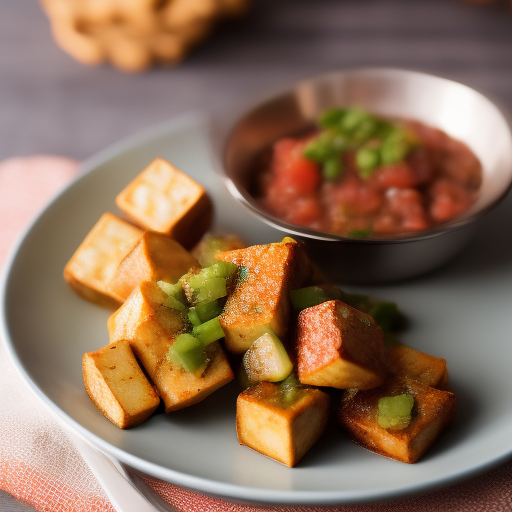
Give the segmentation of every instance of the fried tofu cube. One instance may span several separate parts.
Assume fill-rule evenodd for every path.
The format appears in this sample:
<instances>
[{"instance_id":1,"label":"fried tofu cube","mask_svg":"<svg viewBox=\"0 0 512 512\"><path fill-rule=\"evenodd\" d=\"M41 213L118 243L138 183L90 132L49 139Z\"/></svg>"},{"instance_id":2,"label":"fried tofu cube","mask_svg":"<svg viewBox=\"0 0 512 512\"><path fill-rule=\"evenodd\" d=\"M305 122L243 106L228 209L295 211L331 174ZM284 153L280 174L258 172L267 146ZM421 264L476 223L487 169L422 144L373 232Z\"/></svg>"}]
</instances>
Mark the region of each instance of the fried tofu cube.
<instances>
[{"instance_id":1,"label":"fried tofu cube","mask_svg":"<svg viewBox=\"0 0 512 512\"><path fill-rule=\"evenodd\" d=\"M84 354L82 364L84 382L86 391L91 399L101 412L111 421L120 428L125 429L141 423L149 417L159 405L160 399L141 369L132 351L128 342L123 340L102 348L94 352Z\"/></svg>"},{"instance_id":2,"label":"fried tofu cube","mask_svg":"<svg viewBox=\"0 0 512 512\"><path fill-rule=\"evenodd\" d=\"M157 281L162 280L174 284L193 267L198 267L199 263L192 255L177 242L165 235L147 231L138 243L123 260L119 265L109 285L113 293L125 300L136 286L146 281Z\"/></svg>"},{"instance_id":3,"label":"fried tofu cube","mask_svg":"<svg viewBox=\"0 0 512 512\"><path fill-rule=\"evenodd\" d=\"M202 374L188 372L168 359L167 354L177 335L189 327L188 322L178 311L163 306L166 296L155 282L145 282L135 288L122 306L107 321L111 342L126 339L155 386L164 403L166 412L181 409L199 402L219 388L232 380L234 376L226 356L218 342L211 343L205 350L210 361Z\"/></svg>"},{"instance_id":4,"label":"fried tofu cube","mask_svg":"<svg viewBox=\"0 0 512 512\"><path fill-rule=\"evenodd\" d=\"M280 462L285 465L291 467L295 466L298 462L316 442L325 430L329 417L330 398L326 393L314 388L300 387L295 390L296 395L292 401L286 399L279 385L268 382L262 382L257 385L249 388L240 394L237 400L237 407L236 424L239 443Z\"/></svg>"},{"instance_id":5,"label":"fried tofu cube","mask_svg":"<svg viewBox=\"0 0 512 512\"><path fill-rule=\"evenodd\" d=\"M342 389L354 388L367 389L381 385L386 375L384 357L383 332L371 317L353 308L338 300L331 300L301 311L298 317L296 335L297 365L299 379L304 384L332 387Z\"/></svg>"},{"instance_id":6,"label":"fried tofu cube","mask_svg":"<svg viewBox=\"0 0 512 512\"><path fill-rule=\"evenodd\" d=\"M188 249L192 247L199 240L209 227L212 219L212 204L205 190L202 186L165 160L159 158L154 161L127 186L116 198L116 204L133 222L147 230L158 232L169 236Z\"/></svg>"},{"instance_id":7,"label":"fried tofu cube","mask_svg":"<svg viewBox=\"0 0 512 512\"><path fill-rule=\"evenodd\" d=\"M289 293L292 288L298 287L310 277L311 266L302 245L290 239L286 239L282 242L273 244L252 246L244 249L216 253L217 259L230 262L245 268L244 275L228 298L220 321L225 333L225 342L227 350L239 354L245 352L255 340L271 329L279 337L286 337L287 333L290 313L290 304Z\"/></svg>"},{"instance_id":8,"label":"fried tofu cube","mask_svg":"<svg viewBox=\"0 0 512 512\"><path fill-rule=\"evenodd\" d=\"M449 391L435 389L424 385L412 379L397 379L391 380L384 385L367 391L359 391L343 400L339 412L339 421L348 431L353 441L367 449L387 457L407 463L414 463L427 451L441 434L452 422L455 416L457 405L457 396ZM410 422L407 427L400 430L385 429L380 426L378 420L378 404L380 398L399 395L405 393L410 394L415 399Z\"/></svg>"},{"instance_id":9,"label":"fried tofu cube","mask_svg":"<svg viewBox=\"0 0 512 512\"><path fill-rule=\"evenodd\" d=\"M99 220L89 233L66 265L64 271L64 277L73 290L86 299L104 306L117 307L124 299L109 288L109 284L120 263L139 241L143 235L143 231L137 227L110 213L105 213Z\"/></svg>"},{"instance_id":10,"label":"fried tofu cube","mask_svg":"<svg viewBox=\"0 0 512 512\"><path fill-rule=\"evenodd\" d=\"M427 386L439 389L448 389L449 377L446 362L444 359L426 354L403 345L392 345L386 347L386 361L391 372L398 377L414 379Z\"/></svg>"}]
</instances>

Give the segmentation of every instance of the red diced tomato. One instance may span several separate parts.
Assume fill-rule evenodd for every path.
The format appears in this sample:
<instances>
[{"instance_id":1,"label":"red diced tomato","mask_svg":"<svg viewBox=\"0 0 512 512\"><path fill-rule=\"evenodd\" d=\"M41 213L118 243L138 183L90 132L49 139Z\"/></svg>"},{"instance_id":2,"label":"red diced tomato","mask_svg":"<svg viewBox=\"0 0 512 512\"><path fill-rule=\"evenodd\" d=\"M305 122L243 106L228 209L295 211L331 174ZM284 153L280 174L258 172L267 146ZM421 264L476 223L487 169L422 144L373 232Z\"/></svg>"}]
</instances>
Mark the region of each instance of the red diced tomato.
<instances>
[{"instance_id":1,"label":"red diced tomato","mask_svg":"<svg viewBox=\"0 0 512 512\"><path fill-rule=\"evenodd\" d=\"M305 146L305 142L287 138L279 141L274 145L274 150L272 166L274 174L282 187L291 189L299 196L313 193L319 185L321 178L321 173L319 167L316 163L305 158L302 154Z\"/></svg>"},{"instance_id":2,"label":"red diced tomato","mask_svg":"<svg viewBox=\"0 0 512 512\"><path fill-rule=\"evenodd\" d=\"M400 162L400 163L383 166L376 170L368 180L375 186L382 189L399 188L404 189L413 187L417 185L418 179L412 168L405 162Z\"/></svg>"},{"instance_id":3,"label":"red diced tomato","mask_svg":"<svg viewBox=\"0 0 512 512\"><path fill-rule=\"evenodd\" d=\"M322 209L318 201L315 197L309 197L305 198L301 198L290 204L288 210L286 217L286 221L292 223L305 226L310 226L321 218L322 214Z\"/></svg>"},{"instance_id":4,"label":"red diced tomato","mask_svg":"<svg viewBox=\"0 0 512 512\"><path fill-rule=\"evenodd\" d=\"M382 193L368 183L360 179L354 174L349 174L346 178L332 186L329 195L328 203L335 204L338 210L340 205L344 212L349 215L367 215L373 213L381 207L383 200Z\"/></svg>"},{"instance_id":5,"label":"red diced tomato","mask_svg":"<svg viewBox=\"0 0 512 512\"><path fill-rule=\"evenodd\" d=\"M458 183L448 179L438 179L429 189L430 202L429 213L432 219L437 222L442 222L450 219L460 214L468 208L474 201L474 192L469 191Z\"/></svg>"}]
</instances>

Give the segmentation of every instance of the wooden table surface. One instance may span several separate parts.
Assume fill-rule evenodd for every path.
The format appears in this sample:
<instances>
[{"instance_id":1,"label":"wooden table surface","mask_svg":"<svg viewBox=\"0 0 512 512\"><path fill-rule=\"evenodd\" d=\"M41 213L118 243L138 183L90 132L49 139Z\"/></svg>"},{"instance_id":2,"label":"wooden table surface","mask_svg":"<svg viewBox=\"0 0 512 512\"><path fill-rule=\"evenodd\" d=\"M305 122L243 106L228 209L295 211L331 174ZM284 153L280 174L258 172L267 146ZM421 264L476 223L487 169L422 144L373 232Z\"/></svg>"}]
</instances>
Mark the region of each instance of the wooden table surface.
<instances>
[{"instance_id":1,"label":"wooden table surface","mask_svg":"<svg viewBox=\"0 0 512 512\"><path fill-rule=\"evenodd\" d=\"M320 72L359 66L391 66L430 72L463 82L489 95L512 113L512 18L507 0L485 6L449 0L256 0L248 19L223 26L204 44L196 49L185 62L174 68L153 70L139 75L121 73L108 66L92 68L78 64L53 43L47 20L36 0L0 0L0 160L13 156L46 153L84 159L125 136L181 113L193 110L206 110L218 113L265 91ZM14 510L17 505L0 491L0 509Z\"/></svg>"}]
</instances>

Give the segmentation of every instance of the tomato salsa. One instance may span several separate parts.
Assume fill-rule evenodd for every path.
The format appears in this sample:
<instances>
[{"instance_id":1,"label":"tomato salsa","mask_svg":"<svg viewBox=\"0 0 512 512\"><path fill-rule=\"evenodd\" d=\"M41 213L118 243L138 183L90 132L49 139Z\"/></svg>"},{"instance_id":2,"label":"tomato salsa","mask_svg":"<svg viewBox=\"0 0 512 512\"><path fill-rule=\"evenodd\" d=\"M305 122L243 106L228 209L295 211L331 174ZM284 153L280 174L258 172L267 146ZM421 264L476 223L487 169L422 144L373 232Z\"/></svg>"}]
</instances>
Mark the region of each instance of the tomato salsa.
<instances>
[{"instance_id":1,"label":"tomato salsa","mask_svg":"<svg viewBox=\"0 0 512 512\"><path fill-rule=\"evenodd\" d=\"M476 201L481 181L482 171L480 161L465 144L450 137L442 131L413 120L379 118L362 109L336 109L323 113L319 119L319 127L305 136L282 138L275 143L266 158L258 164L256 195L263 209L286 222L348 237L362 237L410 234L433 227L461 215Z\"/></svg>"}]
</instances>

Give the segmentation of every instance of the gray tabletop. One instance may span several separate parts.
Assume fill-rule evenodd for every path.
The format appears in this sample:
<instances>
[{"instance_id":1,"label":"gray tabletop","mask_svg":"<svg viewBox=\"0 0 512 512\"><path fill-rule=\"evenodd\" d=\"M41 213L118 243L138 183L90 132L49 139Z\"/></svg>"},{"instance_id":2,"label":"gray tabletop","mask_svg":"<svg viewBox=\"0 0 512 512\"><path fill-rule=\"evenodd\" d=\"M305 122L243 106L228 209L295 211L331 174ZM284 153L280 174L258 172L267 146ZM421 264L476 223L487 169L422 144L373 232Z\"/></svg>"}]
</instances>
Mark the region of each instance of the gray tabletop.
<instances>
[{"instance_id":1,"label":"gray tabletop","mask_svg":"<svg viewBox=\"0 0 512 512\"><path fill-rule=\"evenodd\" d=\"M0 0L0 158L39 153L54 153L82 159L129 134L185 111L211 109L220 111L261 92L319 72L349 67L380 65L409 68L439 74L471 85L489 94L508 109L512 109L512 20L506 0L486 7L452 0L255 0L254 9L247 19L221 27L206 43L196 49L183 64L171 69L156 69L141 75L124 74L106 66L92 68L78 64L54 45L44 13L35 0Z\"/></svg>"},{"instance_id":2,"label":"gray tabletop","mask_svg":"<svg viewBox=\"0 0 512 512\"><path fill-rule=\"evenodd\" d=\"M13 156L46 153L84 159L125 136L181 113L193 110L210 110L218 113L265 91L320 72L350 67L371 66L393 66L429 72L457 80L477 88L489 95L508 110L512 112L512 20L507 0L486 6L446 0L257 0L248 19L220 27L208 42L199 47L180 66L170 69L155 69L140 75L123 74L107 66L92 68L76 63L52 42L48 23L36 0L0 0L0 160ZM14 505L4 493L0 493L0 508L13 509Z\"/></svg>"}]
</instances>

